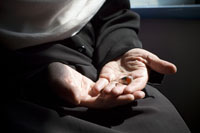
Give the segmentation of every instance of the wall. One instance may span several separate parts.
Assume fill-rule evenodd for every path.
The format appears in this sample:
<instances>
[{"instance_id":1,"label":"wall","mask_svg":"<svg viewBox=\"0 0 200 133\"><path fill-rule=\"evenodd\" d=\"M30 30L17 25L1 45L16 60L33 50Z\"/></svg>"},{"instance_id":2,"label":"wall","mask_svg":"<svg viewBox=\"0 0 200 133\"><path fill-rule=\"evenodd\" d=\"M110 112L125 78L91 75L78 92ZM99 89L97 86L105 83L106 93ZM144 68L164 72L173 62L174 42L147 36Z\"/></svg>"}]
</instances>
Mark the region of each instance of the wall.
<instances>
[{"instance_id":1,"label":"wall","mask_svg":"<svg viewBox=\"0 0 200 133\"><path fill-rule=\"evenodd\" d=\"M173 103L180 113L188 125L192 132L200 132L200 129L198 129L198 124L199 116L200 108L199 110L200 104L200 85L199 87L200 79L200 20L188 19L141 19L141 29L139 34L140 38L143 43L144 48L156 54L160 57L164 59L172 62L176 64L178 69L177 74L173 75L166 76L161 86L158 86L159 90Z\"/></svg>"}]
</instances>

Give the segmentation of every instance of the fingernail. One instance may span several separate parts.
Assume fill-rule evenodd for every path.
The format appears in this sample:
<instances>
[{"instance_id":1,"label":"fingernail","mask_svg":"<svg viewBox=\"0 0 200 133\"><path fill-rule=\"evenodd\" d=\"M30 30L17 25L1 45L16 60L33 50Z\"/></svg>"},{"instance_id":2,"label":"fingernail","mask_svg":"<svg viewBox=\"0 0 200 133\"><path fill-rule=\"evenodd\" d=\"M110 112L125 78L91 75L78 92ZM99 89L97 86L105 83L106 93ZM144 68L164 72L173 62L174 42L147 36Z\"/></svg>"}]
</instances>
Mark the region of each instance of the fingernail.
<instances>
[{"instance_id":1,"label":"fingernail","mask_svg":"<svg viewBox=\"0 0 200 133\"><path fill-rule=\"evenodd\" d=\"M99 92L105 87L108 82L107 80L102 78L103 79L99 79L96 84L96 90Z\"/></svg>"}]
</instances>

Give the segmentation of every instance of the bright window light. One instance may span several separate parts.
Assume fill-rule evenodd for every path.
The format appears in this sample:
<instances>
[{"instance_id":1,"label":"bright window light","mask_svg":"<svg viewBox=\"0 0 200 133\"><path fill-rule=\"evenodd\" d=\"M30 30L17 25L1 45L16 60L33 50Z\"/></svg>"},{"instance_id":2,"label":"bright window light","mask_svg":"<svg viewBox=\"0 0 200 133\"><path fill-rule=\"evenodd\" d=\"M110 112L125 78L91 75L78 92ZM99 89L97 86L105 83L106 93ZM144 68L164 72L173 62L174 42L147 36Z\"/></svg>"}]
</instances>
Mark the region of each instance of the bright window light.
<instances>
[{"instance_id":1,"label":"bright window light","mask_svg":"<svg viewBox=\"0 0 200 133\"><path fill-rule=\"evenodd\" d=\"M132 7L141 7L156 6L160 6L175 5L179 5L194 4L195 2L195 0L130 0L131 6Z\"/></svg>"}]
</instances>

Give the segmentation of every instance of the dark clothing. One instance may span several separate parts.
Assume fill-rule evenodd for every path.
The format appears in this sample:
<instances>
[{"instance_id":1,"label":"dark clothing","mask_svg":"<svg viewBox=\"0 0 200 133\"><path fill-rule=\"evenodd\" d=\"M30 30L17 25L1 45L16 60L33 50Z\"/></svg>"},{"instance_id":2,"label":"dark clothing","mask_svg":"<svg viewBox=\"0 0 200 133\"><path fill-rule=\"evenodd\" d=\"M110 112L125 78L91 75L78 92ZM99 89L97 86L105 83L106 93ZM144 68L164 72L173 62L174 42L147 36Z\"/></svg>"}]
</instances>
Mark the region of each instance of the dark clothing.
<instances>
[{"instance_id":1,"label":"dark clothing","mask_svg":"<svg viewBox=\"0 0 200 133\"><path fill-rule=\"evenodd\" d=\"M15 51L6 50L2 48L2 53L4 53L2 60L3 64L1 69L4 74L6 87L5 96L6 94L8 100L5 105L5 115L8 126L13 128L7 128L11 132L26 132L30 133L35 132L40 132L44 133L49 132L108 132L172 132L190 132L182 119L168 100L154 88L148 85L144 90L147 93L144 99L137 100L130 104L123 106L107 110L95 110L82 107L74 107L71 105L62 103L50 90L48 84L48 73L47 68L50 63L55 62L61 62L70 66L94 81L98 80L98 75L104 64L118 57L127 51L134 48L143 48L137 36L139 28L139 16L135 13L129 10L129 0L107 0L105 4L95 16L78 34L71 38L54 42L51 42L32 47L22 49ZM154 79L150 78L150 80L160 82L154 75ZM10 94L10 90L14 92L15 96Z\"/></svg>"},{"instance_id":2,"label":"dark clothing","mask_svg":"<svg viewBox=\"0 0 200 133\"><path fill-rule=\"evenodd\" d=\"M184 122L170 102L159 92L154 88L150 86L146 86L146 91L147 97L143 99L135 101L131 104L107 110L95 110L89 109L82 107L71 108L69 107L65 107L56 112L55 110L51 109L31 103L26 101L18 100L9 104L5 107L7 111L4 116L6 116L9 127L5 130L10 133L14 132L27 133L118 133L122 132L133 133L188 133L189 131L187 127Z\"/></svg>"}]
</instances>

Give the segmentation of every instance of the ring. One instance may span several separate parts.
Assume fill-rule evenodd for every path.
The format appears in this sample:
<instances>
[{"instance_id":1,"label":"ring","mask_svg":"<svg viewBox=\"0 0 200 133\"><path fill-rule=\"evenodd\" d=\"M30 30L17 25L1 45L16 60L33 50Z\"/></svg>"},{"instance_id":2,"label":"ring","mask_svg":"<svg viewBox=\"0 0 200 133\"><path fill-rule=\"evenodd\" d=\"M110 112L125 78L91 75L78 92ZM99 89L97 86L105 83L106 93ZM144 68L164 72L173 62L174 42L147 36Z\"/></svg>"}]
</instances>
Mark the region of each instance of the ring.
<instances>
[{"instance_id":1,"label":"ring","mask_svg":"<svg viewBox=\"0 0 200 133\"><path fill-rule=\"evenodd\" d=\"M130 84L132 82L133 78L132 76L126 76L122 78L119 80L119 83L126 85Z\"/></svg>"}]
</instances>

